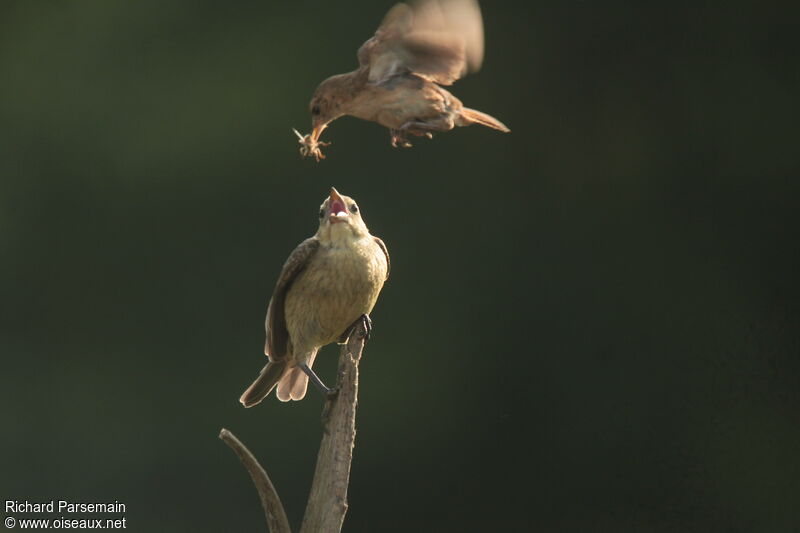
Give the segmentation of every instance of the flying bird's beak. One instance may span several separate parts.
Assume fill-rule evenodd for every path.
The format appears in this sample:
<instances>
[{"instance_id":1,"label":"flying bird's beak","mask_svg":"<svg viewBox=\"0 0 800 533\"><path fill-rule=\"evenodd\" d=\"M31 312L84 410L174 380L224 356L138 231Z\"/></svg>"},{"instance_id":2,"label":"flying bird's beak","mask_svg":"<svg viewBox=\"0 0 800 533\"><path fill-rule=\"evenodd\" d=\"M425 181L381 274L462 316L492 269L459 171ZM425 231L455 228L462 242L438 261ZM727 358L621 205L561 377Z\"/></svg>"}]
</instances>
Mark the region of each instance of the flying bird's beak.
<instances>
[{"instance_id":1,"label":"flying bird's beak","mask_svg":"<svg viewBox=\"0 0 800 533\"><path fill-rule=\"evenodd\" d=\"M327 127L327 123L323 123L315 121L313 125L313 129L311 133L310 138L311 142L316 143L319 141L319 138L324 129Z\"/></svg>"},{"instance_id":2,"label":"flying bird's beak","mask_svg":"<svg viewBox=\"0 0 800 533\"><path fill-rule=\"evenodd\" d=\"M336 223L345 221L349 215L345 200L341 197L336 189L332 187L329 198L329 207L330 213L329 217L331 223Z\"/></svg>"}]
</instances>

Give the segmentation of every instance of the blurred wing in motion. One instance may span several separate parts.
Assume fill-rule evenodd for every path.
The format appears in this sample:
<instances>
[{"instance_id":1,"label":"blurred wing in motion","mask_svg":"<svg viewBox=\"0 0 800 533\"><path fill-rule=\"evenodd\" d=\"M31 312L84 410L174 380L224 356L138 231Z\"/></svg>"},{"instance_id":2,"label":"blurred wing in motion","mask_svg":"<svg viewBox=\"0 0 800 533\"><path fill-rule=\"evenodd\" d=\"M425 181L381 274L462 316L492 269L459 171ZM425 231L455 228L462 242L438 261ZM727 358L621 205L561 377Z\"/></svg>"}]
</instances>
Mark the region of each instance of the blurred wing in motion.
<instances>
[{"instance_id":1,"label":"blurred wing in motion","mask_svg":"<svg viewBox=\"0 0 800 533\"><path fill-rule=\"evenodd\" d=\"M482 63L484 46L482 17L476 0L421 0L411 6L401 3L394 6L387 14L374 36L362 45L358 52L359 64L369 68L369 82L380 85L393 77L410 72L442 85L450 85L469 71L477 71Z\"/></svg>"}]
</instances>

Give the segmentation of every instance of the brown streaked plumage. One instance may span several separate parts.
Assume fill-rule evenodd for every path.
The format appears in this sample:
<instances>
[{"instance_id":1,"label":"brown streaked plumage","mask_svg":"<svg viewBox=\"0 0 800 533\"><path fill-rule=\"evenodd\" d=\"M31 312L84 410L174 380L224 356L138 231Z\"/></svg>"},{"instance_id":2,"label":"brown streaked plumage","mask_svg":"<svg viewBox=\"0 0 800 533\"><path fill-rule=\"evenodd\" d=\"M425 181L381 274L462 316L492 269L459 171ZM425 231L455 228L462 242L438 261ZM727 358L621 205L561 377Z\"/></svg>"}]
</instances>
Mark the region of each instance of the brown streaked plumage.
<instances>
[{"instance_id":1,"label":"brown streaked plumage","mask_svg":"<svg viewBox=\"0 0 800 533\"><path fill-rule=\"evenodd\" d=\"M332 76L321 83L315 91L309 106L312 117L312 133L300 137L301 154L324 158L319 147L327 145L319 140L322 131L335 119L347 115L378 123L390 129L392 146L411 147L406 135L433 137L432 133L447 131L457 126L479 124L505 132L510 131L503 123L487 114L466 107L441 85L450 85L469 71L477 71L483 59L483 26L477 0L419 0L411 6L402 3L394 6L388 13L373 37L364 43L358 51L359 68L351 72Z\"/></svg>"},{"instance_id":2,"label":"brown streaked plumage","mask_svg":"<svg viewBox=\"0 0 800 533\"><path fill-rule=\"evenodd\" d=\"M389 255L382 240L370 234L353 199L341 195L333 188L321 206L319 228L315 235L302 242L290 255L279 276L267 312L265 353L270 359L259 376L241 396L240 401L246 408L258 404L277 386L277 396L280 401L299 400L305 396L309 378L321 389L330 391L319 379L311 368L318 351L322 346L336 341L345 342L351 326L361 318L369 325L369 315L389 274Z\"/></svg>"}]
</instances>

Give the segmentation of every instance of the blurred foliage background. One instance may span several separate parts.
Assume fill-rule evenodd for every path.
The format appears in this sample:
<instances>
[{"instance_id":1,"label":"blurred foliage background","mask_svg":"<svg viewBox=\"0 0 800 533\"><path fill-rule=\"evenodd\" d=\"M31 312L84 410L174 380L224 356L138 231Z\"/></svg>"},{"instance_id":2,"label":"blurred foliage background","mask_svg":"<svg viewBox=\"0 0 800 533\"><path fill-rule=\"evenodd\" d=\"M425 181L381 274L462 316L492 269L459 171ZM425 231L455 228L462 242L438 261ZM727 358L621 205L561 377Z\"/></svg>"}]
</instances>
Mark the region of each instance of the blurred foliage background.
<instances>
[{"instance_id":1,"label":"blurred foliage background","mask_svg":"<svg viewBox=\"0 0 800 533\"><path fill-rule=\"evenodd\" d=\"M315 231L317 208L331 185L356 198L373 233L387 241L394 272L373 314L375 330L362 363L358 429L345 531L790 531L800 526L800 306L798 277L798 85L796 24L780 3L484 2L487 49L484 70L455 84L453 94L511 126L509 136L474 126L416 142L413 150L393 150L384 128L346 117L325 132L327 161L301 160L291 128L309 131L308 99L323 77L355 68L355 49L373 33L391 2L87 2L4 2L0 8L0 347L3 369L0 498L123 501L133 531L262 531L262 512L250 479L216 434L227 426L248 444L271 474L295 525L302 516L319 443L322 400L313 390L304 402L286 405L272 399L249 411L236 401L264 363L262 325L269 295L283 262L295 245ZM317 365L323 379L334 379L336 349L329 346Z\"/></svg>"}]
</instances>

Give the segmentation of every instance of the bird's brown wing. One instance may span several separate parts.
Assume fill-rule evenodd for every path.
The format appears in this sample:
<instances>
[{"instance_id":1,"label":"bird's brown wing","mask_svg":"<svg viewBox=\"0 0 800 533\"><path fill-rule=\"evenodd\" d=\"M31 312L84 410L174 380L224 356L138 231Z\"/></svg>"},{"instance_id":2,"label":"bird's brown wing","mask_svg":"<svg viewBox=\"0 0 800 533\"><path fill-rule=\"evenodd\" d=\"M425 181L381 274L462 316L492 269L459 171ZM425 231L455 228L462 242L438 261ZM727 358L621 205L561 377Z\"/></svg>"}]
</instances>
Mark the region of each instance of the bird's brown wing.
<instances>
[{"instance_id":1,"label":"bird's brown wing","mask_svg":"<svg viewBox=\"0 0 800 533\"><path fill-rule=\"evenodd\" d=\"M390 259L389 255L388 250L384 242L380 238L373 236L374 241L376 242L383 252L386 258L387 266L387 271L385 279L388 279L390 273L391 267Z\"/></svg>"},{"instance_id":2,"label":"bird's brown wing","mask_svg":"<svg viewBox=\"0 0 800 533\"><path fill-rule=\"evenodd\" d=\"M474 71L479 68L483 57L483 25L479 7L476 0L420 0L411 6L401 3L394 6L387 14L374 36L362 45L358 52L359 63L369 70L368 78L371 83L382 84L397 75L413 73L442 85L449 85L469 71Z\"/></svg>"},{"instance_id":3,"label":"bird's brown wing","mask_svg":"<svg viewBox=\"0 0 800 533\"><path fill-rule=\"evenodd\" d=\"M287 292L296 278L307 266L319 247L319 241L315 236L303 241L290 255L283 267L275 287L268 309L266 319L266 339L265 352L269 357L271 361L281 361L287 354L289 335L286 324L285 309L285 300Z\"/></svg>"}]
</instances>

